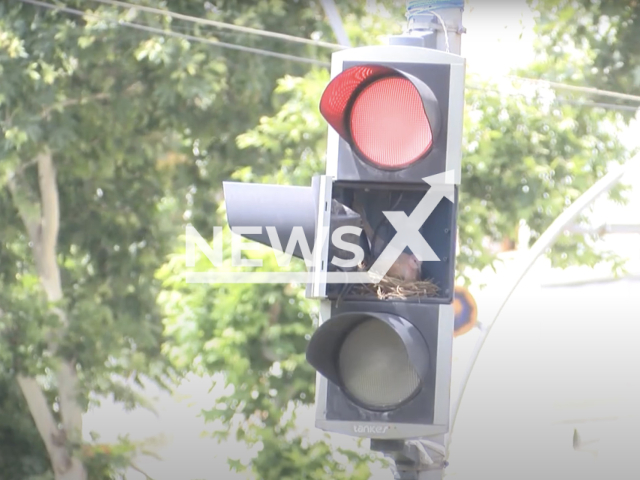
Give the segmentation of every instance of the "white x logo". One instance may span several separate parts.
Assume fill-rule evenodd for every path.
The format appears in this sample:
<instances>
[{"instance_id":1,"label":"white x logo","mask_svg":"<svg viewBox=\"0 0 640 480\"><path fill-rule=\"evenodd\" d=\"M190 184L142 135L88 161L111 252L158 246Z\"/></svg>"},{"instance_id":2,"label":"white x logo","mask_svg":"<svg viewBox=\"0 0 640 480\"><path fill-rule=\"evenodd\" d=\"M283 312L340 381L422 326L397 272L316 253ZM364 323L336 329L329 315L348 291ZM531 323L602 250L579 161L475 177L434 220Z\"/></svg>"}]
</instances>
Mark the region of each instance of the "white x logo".
<instances>
[{"instance_id":1,"label":"white x logo","mask_svg":"<svg viewBox=\"0 0 640 480\"><path fill-rule=\"evenodd\" d=\"M383 212L386 217L396 230L396 234L386 247L367 273L371 276L379 279L383 278L396 261L405 248L409 247L419 261L436 261L440 260L421 234L419 230L434 210L444 196L453 203L454 199L454 187L453 178L454 170L423 178L431 187L409 216L402 212Z\"/></svg>"}]
</instances>

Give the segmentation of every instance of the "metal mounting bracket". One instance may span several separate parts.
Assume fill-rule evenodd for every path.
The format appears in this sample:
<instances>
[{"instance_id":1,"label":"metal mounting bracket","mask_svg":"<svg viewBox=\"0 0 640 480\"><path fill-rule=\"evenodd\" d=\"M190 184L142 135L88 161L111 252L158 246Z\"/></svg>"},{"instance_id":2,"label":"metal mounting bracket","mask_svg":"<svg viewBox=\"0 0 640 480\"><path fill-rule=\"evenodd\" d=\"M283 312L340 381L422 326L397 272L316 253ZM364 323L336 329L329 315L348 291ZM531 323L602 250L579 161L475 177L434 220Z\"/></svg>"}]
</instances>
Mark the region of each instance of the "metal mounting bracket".
<instances>
[{"instance_id":1,"label":"metal mounting bracket","mask_svg":"<svg viewBox=\"0 0 640 480\"><path fill-rule=\"evenodd\" d=\"M443 476L443 471L447 464L444 453L444 447L434 442L420 439L412 440L393 440L371 439L371 450L382 453L394 461L394 465L392 468L395 480L440 480Z\"/></svg>"}]
</instances>

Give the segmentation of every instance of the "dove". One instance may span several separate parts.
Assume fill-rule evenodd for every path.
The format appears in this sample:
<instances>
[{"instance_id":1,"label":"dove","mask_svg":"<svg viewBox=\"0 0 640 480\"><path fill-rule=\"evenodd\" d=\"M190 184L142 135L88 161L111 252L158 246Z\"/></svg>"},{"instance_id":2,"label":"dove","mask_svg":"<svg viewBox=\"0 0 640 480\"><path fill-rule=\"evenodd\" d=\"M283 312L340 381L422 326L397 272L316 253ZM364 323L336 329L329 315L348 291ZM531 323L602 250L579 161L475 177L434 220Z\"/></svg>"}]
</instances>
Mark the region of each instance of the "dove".
<instances>
[{"instance_id":1,"label":"dove","mask_svg":"<svg viewBox=\"0 0 640 480\"><path fill-rule=\"evenodd\" d=\"M406 281L419 281L421 278L421 263L415 255L402 252L388 271L386 275Z\"/></svg>"}]
</instances>

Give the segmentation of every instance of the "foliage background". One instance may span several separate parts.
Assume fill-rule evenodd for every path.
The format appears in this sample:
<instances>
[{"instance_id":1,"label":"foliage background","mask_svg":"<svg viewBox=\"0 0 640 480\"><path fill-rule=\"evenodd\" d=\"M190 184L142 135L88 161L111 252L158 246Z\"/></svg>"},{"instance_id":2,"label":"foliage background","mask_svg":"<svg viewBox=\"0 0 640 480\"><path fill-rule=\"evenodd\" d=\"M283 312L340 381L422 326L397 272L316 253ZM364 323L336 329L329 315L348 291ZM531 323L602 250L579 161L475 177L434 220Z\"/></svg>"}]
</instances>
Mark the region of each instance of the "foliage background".
<instances>
[{"instance_id":1,"label":"foliage background","mask_svg":"<svg viewBox=\"0 0 640 480\"><path fill-rule=\"evenodd\" d=\"M88 12L84 18L13 2L0 2L0 120L4 134L0 144L0 333L0 470L12 479L52 479L51 461L15 381L19 374L37 379L51 416L58 421L61 391L53 373L60 364L71 365L78 377L76 404L82 411L110 397L132 409L146 404L131 385L171 385L187 374L220 375L232 390L204 412L204 420L226 424L219 437L233 436L249 445L262 446L249 467L232 460L234 469L250 468L257 479L368 478L372 459L365 451L346 452L348 463L326 442L311 443L295 427L295 407L313 404L314 374L303 357L317 311L298 285L189 285L184 283L183 228L188 222L204 233L225 220L220 186L223 179L305 185L313 174L323 170L326 130L316 105L329 77L324 69L116 27L112 20L121 19L218 40L328 60L327 50L182 23L164 17L95 3L68 1L66 6ZM526 88L522 83L469 76L460 218L459 281L496 262L495 242L513 243L522 224L529 226L533 242L555 217L613 165L628 155L616 135L630 118L622 112L583 104L583 99L547 88ZM633 44L639 6L550 0L534 4L539 12L537 62L517 75L638 93L640 60ZM65 295L59 305L69 318L69 326L61 326L42 290L38 269L19 210L37 211L42 207L35 156L48 148L56 165L61 219L56 255ZM173 0L162 4L172 11L302 36L333 40L319 4L273 0L254 3L223 1L214 4ZM116 478L143 446L127 441L106 445L97 438L67 443L91 479ZM364 5L338 2L353 45L382 43L384 34L401 32L402 4L387 4L386 13L364 11ZM559 266L607 261L619 271L622 261L611 253L595 251L593 238L564 236L549 256ZM62 335L62 347L53 353L46 335L50 330ZM257 251L267 271L275 266L273 258L265 248ZM12 180L19 183L18 196L7 187ZM619 189L612 198L624 199Z\"/></svg>"}]
</instances>

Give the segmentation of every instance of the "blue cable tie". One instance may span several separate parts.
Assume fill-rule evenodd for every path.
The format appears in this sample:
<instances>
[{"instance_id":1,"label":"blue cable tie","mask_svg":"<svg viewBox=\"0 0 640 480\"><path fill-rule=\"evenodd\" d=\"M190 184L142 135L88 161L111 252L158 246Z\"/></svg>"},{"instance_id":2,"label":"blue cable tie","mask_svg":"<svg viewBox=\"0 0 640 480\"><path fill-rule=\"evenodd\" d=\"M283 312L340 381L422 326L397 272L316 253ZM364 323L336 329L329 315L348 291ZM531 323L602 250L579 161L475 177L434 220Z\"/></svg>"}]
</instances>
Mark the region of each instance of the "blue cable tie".
<instances>
[{"instance_id":1,"label":"blue cable tie","mask_svg":"<svg viewBox=\"0 0 640 480\"><path fill-rule=\"evenodd\" d=\"M464 0L417 0L409 2L408 1L406 17L410 20L416 16L430 13L436 10L454 8L464 9Z\"/></svg>"}]
</instances>

